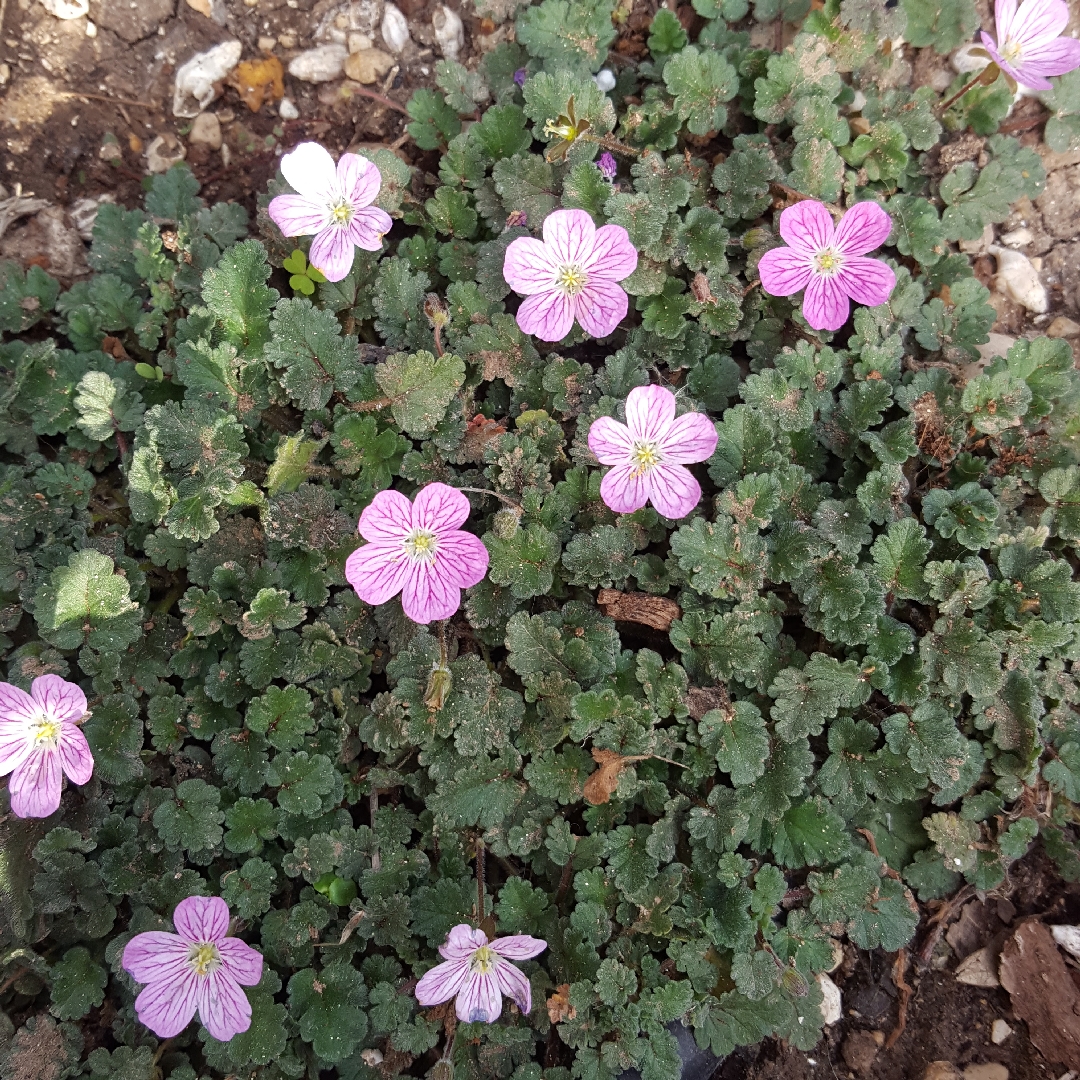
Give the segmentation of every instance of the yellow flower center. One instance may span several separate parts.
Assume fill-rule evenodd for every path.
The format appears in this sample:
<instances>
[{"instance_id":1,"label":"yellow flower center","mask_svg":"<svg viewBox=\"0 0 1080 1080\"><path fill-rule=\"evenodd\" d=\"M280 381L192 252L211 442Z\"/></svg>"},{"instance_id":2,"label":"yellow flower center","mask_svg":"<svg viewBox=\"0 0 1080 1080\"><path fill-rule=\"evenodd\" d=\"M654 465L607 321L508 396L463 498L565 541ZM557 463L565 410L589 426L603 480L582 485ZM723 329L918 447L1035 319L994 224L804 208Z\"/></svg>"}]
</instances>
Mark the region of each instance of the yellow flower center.
<instances>
[{"instance_id":1,"label":"yellow flower center","mask_svg":"<svg viewBox=\"0 0 1080 1080\"><path fill-rule=\"evenodd\" d=\"M543 133L547 136L554 136L572 143L577 138L578 132L577 127L572 122L568 122L565 117L561 117L557 120L549 119L545 122Z\"/></svg>"},{"instance_id":2,"label":"yellow flower center","mask_svg":"<svg viewBox=\"0 0 1080 1080\"><path fill-rule=\"evenodd\" d=\"M559 267L556 276L556 282L559 288L566 294L572 296L579 294L587 283L588 277L580 265L574 264L565 264Z\"/></svg>"},{"instance_id":3,"label":"yellow flower center","mask_svg":"<svg viewBox=\"0 0 1080 1080\"><path fill-rule=\"evenodd\" d=\"M814 257L813 267L815 272L828 276L836 273L842 267L842 258L834 249L828 248L817 253Z\"/></svg>"},{"instance_id":4,"label":"yellow flower center","mask_svg":"<svg viewBox=\"0 0 1080 1080\"><path fill-rule=\"evenodd\" d=\"M349 225L354 213L353 207L346 200L341 200L330 207L331 216L334 223L341 226Z\"/></svg>"},{"instance_id":5,"label":"yellow flower center","mask_svg":"<svg viewBox=\"0 0 1080 1080\"><path fill-rule=\"evenodd\" d=\"M1003 60L1014 67L1022 59L1022 47L1020 43L1011 39L1007 39L1000 50L1000 54Z\"/></svg>"},{"instance_id":6,"label":"yellow flower center","mask_svg":"<svg viewBox=\"0 0 1080 1080\"><path fill-rule=\"evenodd\" d=\"M36 746L47 746L55 748L58 742L62 724L44 718L31 726L32 737Z\"/></svg>"},{"instance_id":7,"label":"yellow flower center","mask_svg":"<svg viewBox=\"0 0 1080 1080\"><path fill-rule=\"evenodd\" d=\"M207 976L222 964L219 951L216 945L208 942L202 943L193 943L189 946L187 960L193 972L200 976Z\"/></svg>"},{"instance_id":8,"label":"yellow flower center","mask_svg":"<svg viewBox=\"0 0 1080 1080\"><path fill-rule=\"evenodd\" d=\"M635 466L633 476L642 476L661 463L662 458L656 442L636 441L631 452L631 457Z\"/></svg>"},{"instance_id":9,"label":"yellow flower center","mask_svg":"<svg viewBox=\"0 0 1080 1080\"><path fill-rule=\"evenodd\" d=\"M406 536L404 544L407 555L411 560L416 561L433 562L438 546L437 536L431 531L418 528L413 530Z\"/></svg>"},{"instance_id":10,"label":"yellow flower center","mask_svg":"<svg viewBox=\"0 0 1080 1080\"><path fill-rule=\"evenodd\" d=\"M483 975L490 974L495 965L495 953L487 946L482 946L473 953L470 959L470 971Z\"/></svg>"}]
</instances>

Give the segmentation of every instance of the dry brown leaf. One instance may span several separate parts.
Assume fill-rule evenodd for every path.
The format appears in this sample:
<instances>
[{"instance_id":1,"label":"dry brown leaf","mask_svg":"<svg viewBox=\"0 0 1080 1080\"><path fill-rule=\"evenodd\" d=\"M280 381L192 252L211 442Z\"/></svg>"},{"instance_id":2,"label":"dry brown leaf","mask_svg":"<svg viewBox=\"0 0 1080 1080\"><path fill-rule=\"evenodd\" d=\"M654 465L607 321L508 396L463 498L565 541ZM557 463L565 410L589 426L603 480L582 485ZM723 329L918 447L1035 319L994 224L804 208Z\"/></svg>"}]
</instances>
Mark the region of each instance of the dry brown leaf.
<instances>
[{"instance_id":1,"label":"dry brown leaf","mask_svg":"<svg viewBox=\"0 0 1080 1080\"><path fill-rule=\"evenodd\" d=\"M678 604L669 599L640 592L624 593L614 589L600 589L597 598L597 603L606 615L619 621L635 622L665 632L669 631L673 621L681 617L682 612Z\"/></svg>"},{"instance_id":2,"label":"dry brown leaf","mask_svg":"<svg viewBox=\"0 0 1080 1080\"><path fill-rule=\"evenodd\" d=\"M241 62L226 80L227 84L235 88L244 102L252 112L258 112L265 102L280 100L284 94L284 69L279 59L273 55L254 60Z\"/></svg>"},{"instance_id":3,"label":"dry brown leaf","mask_svg":"<svg viewBox=\"0 0 1080 1080\"><path fill-rule=\"evenodd\" d=\"M552 996L547 999L546 1004L549 1020L553 1024L568 1020L573 1020L576 1016L576 1009L569 1003L569 983L558 985Z\"/></svg>"},{"instance_id":4,"label":"dry brown leaf","mask_svg":"<svg viewBox=\"0 0 1080 1080\"><path fill-rule=\"evenodd\" d=\"M593 748L591 753L600 768L591 774L585 783L583 793L585 800L592 805L606 804L615 790L621 771L633 763L647 759L648 755L623 756L613 751Z\"/></svg>"}]
</instances>

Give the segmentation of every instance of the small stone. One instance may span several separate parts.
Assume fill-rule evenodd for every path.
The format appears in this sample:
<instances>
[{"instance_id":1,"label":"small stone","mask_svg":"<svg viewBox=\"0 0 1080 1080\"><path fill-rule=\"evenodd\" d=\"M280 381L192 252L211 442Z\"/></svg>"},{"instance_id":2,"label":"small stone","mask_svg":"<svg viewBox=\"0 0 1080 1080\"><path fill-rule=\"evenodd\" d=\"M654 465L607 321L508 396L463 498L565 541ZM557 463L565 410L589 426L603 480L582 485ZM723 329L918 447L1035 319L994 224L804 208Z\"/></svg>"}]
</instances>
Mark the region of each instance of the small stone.
<instances>
[{"instance_id":1,"label":"small stone","mask_svg":"<svg viewBox=\"0 0 1080 1080\"><path fill-rule=\"evenodd\" d=\"M1021 253L1010 249L991 244L988 249L997 258L998 272L995 282L997 291L1008 296L1031 312L1038 314L1045 313L1048 309L1048 298L1046 290L1040 279L1038 271L1030 259Z\"/></svg>"},{"instance_id":2,"label":"small stone","mask_svg":"<svg viewBox=\"0 0 1080 1080\"><path fill-rule=\"evenodd\" d=\"M985 253L994 242L994 232L993 225L988 223L984 228L982 234L974 240L961 240L958 246L963 253L975 255Z\"/></svg>"},{"instance_id":3,"label":"small stone","mask_svg":"<svg viewBox=\"0 0 1080 1080\"><path fill-rule=\"evenodd\" d=\"M355 54L363 51L372 48L374 44L373 38L368 34L357 32L352 32L348 34L347 44L350 54Z\"/></svg>"},{"instance_id":4,"label":"small stone","mask_svg":"<svg viewBox=\"0 0 1080 1080\"><path fill-rule=\"evenodd\" d=\"M239 41L226 41L192 57L177 70L174 82L173 114L178 117L194 118L207 108L220 92L219 85L240 61L242 46Z\"/></svg>"},{"instance_id":5,"label":"small stone","mask_svg":"<svg viewBox=\"0 0 1080 1080\"><path fill-rule=\"evenodd\" d=\"M288 71L294 77L304 82L319 83L333 81L342 75L345 61L349 54L346 46L336 43L329 43L300 53L290 61Z\"/></svg>"},{"instance_id":6,"label":"small stone","mask_svg":"<svg viewBox=\"0 0 1080 1080\"><path fill-rule=\"evenodd\" d=\"M956 980L964 984L989 988L996 987L1000 985L996 969L996 958L989 947L984 947L964 959L958 966L955 973Z\"/></svg>"},{"instance_id":7,"label":"small stone","mask_svg":"<svg viewBox=\"0 0 1080 1080\"><path fill-rule=\"evenodd\" d=\"M88 38L96 38L98 31L97 25L92 21L88 19L86 23L86 28L85 33Z\"/></svg>"},{"instance_id":8,"label":"small stone","mask_svg":"<svg viewBox=\"0 0 1080 1080\"><path fill-rule=\"evenodd\" d=\"M613 72L609 69L603 68L593 77L594 81L601 92L606 94L614 88L616 84L616 78Z\"/></svg>"},{"instance_id":9,"label":"small stone","mask_svg":"<svg viewBox=\"0 0 1080 1080\"><path fill-rule=\"evenodd\" d=\"M384 42L392 53L397 54L401 52L410 41L408 22L402 11L394 4L388 3L385 7L381 25L381 34Z\"/></svg>"},{"instance_id":10,"label":"small stone","mask_svg":"<svg viewBox=\"0 0 1080 1080\"><path fill-rule=\"evenodd\" d=\"M395 61L394 57L380 49L370 48L356 53L349 56L345 62L344 69L347 76L359 83L369 85L374 83L393 68Z\"/></svg>"},{"instance_id":11,"label":"small stone","mask_svg":"<svg viewBox=\"0 0 1080 1080\"><path fill-rule=\"evenodd\" d=\"M108 162L120 162L122 159L122 152L119 144L115 136L108 132L104 137L98 152L98 156L100 160Z\"/></svg>"},{"instance_id":12,"label":"small stone","mask_svg":"<svg viewBox=\"0 0 1080 1080\"><path fill-rule=\"evenodd\" d=\"M49 13L62 20L73 20L87 15L89 10L89 0L41 0L42 5Z\"/></svg>"},{"instance_id":13,"label":"small stone","mask_svg":"<svg viewBox=\"0 0 1080 1080\"><path fill-rule=\"evenodd\" d=\"M1024 228L1019 228L1005 234L1001 237L1002 244L1011 248L1018 248L1026 246L1033 242L1034 236L1030 229Z\"/></svg>"},{"instance_id":14,"label":"small stone","mask_svg":"<svg viewBox=\"0 0 1080 1080\"><path fill-rule=\"evenodd\" d=\"M963 1073L964 1080L1008 1080L1009 1072L1007 1067L999 1063L987 1063L973 1064L966 1067Z\"/></svg>"},{"instance_id":15,"label":"small stone","mask_svg":"<svg viewBox=\"0 0 1080 1080\"><path fill-rule=\"evenodd\" d=\"M277 43L277 38L272 36L260 36L257 42L257 46L260 52L269 53L273 51Z\"/></svg>"},{"instance_id":16,"label":"small stone","mask_svg":"<svg viewBox=\"0 0 1080 1080\"><path fill-rule=\"evenodd\" d=\"M991 1042L995 1045L999 1045L1006 1041L1012 1033L1012 1029L1005 1020L999 1018L994 1020L991 1029Z\"/></svg>"},{"instance_id":17,"label":"small stone","mask_svg":"<svg viewBox=\"0 0 1080 1080\"><path fill-rule=\"evenodd\" d=\"M220 122L218 116L209 112L205 112L196 117L188 137L190 143L205 145L215 150L220 148L222 144L222 135Z\"/></svg>"},{"instance_id":18,"label":"small stone","mask_svg":"<svg viewBox=\"0 0 1080 1080\"><path fill-rule=\"evenodd\" d=\"M444 57L452 61L456 61L464 45L464 26L461 19L455 11L446 5L441 5L434 13L432 17L432 25L436 42Z\"/></svg>"},{"instance_id":19,"label":"small stone","mask_svg":"<svg viewBox=\"0 0 1080 1080\"><path fill-rule=\"evenodd\" d=\"M825 1025L830 1026L838 1022L842 1017L842 999L840 990L832 979L827 974L819 973L816 978L822 991L822 1001L820 1006Z\"/></svg>"},{"instance_id":20,"label":"small stone","mask_svg":"<svg viewBox=\"0 0 1080 1080\"><path fill-rule=\"evenodd\" d=\"M853 1031L848 1035L843 1044L841 1052L845 1062L851 1070L860 1075L868 1075L880 1048L872 1033L867 1031Z\"/></svg>"},{"instance_id":21,"label":"small stone","mask_svg":"<svg viewBox=\"0 0 1080 1080\"><path fill-rule=\"evenodd\" d=\"M286 50L290 50L296 48L297 40L295 34L286 31L278 34L278 41L281 47Z\"/></svg>"},{"instance_id":22,"label":"small stone","mask_svg":"<svg viewBox=\"0 0 1080 1080\"><path fill-rule=\"evenodd\" d=\"M10 81L11 73L11 69L9 63L4 62L0 64L0 86L4 86Z\"/></svg>"},{"instance_id":23,"label":"small stone","mask_svg":"<svg viewBox=\"0 0 1080 1080\"><path fill-rule=\"evenodd\" d=\"M962 1080L962 1074L952 1063L944 1060L937 1060L929 1064L924 1072L922 1080Z\"/></svg>"},{"instance_id":24,"label":"small stone","mask_svg":"<svg viewBox=\"0 0 1080 1080\"><path fill-rule=\"evenodd\" d=\"M210 19L212 10L211 4L211 0L186 0L187 6L193 10L203 15Z\"/></svg>"},{"instance_id":25,"label":"small stone","mask_svg":"<svg viewBox=\"0 0 1080 1080\"><path fill-rule=\"evenodd\" d=\"M1080 324L1064 316L1058 316L1050 323L1045 332L1049 338L1068 338L1080 335ZM1065 929L1071 930L1077 934L1078 938L1077 948L1080 949L1080 928L1074 927L1051 927L1053 933L1057 939L1056 930ZM1080 951L1073 954L1080 960Z\"/></svg>"},{"instance_id":26,"label":"small stone","mask_svg":"<svg viewBox=\"0 0 1080 1080\"><path fill-rule=\"evenodd\" d=\"M168 171L172 166L185 158L186 154L186 147L170 134L156 136L147 147L145 153L148 171L152 174L160 174Z\"/></svg>"},{"instance_id":27,"label":"small stone","mask_svg":"<svg viewBox=\"0 0 1080 1080\"><path fill-rule=\"evenodd\" d=\"M298 108L288 97L283 97L279 106L279 116L284 120L289 121L298 119L300 114Z\"/></svg>"},{"instance_id":28,"label":"small stone","mask_svg":"<svg viewBox=\"0 0 1080 1080\"><path fill-rule=\"evenodd\" d=\"M115 203L116 199L114 193L107 193L96 196L80 198L73 203L68 209L68 215L81 238L89 243L93 238L93 229L100 206L104 203Z\"/></svg>"},{"instance_id":29,"label":"small stone","mask_svg":"<svg viewBox=\"0 0 1080 1080\"><path fill-rule=\"evenodd\" d=\"M382 1063L384 1056L380 1050L374 1048L370 1048L362 1051L360 1055L363 1061L370 1067L374 1067Z\"/></svg>"}]
</instances>

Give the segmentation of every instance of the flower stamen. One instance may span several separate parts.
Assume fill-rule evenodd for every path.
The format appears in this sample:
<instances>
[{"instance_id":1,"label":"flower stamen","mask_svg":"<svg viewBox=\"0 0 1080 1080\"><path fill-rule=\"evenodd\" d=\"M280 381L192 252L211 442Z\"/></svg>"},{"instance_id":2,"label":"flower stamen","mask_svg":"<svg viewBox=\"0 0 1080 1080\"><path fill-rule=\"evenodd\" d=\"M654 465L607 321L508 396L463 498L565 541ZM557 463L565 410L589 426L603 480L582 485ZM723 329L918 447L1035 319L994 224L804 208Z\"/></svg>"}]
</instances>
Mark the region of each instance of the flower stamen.
<instances>
[{"instance_id":1,"label":"flower stamen","mask_svg":"<svg viewBox=\"0 0 1080 1080\"><path fill-rule=\"evenodd\" d=\"M220 953L216 945L210 942L193 943L189 946L187 961L193 972L199 976L206 977L219 967L222 963Z\"/></svg>"},{"instance_id":2,"label":"flower stamen","mask_svg":"<svg viewBox=\"0 0 1080 1080\"><path fill-rule=\"evenodd\" d=\"M408 533L403 542L406 553L413 562L423 562L430 563L434 561L438 545L438 538L434 532L420 528L415 528Z\"/></svg>"},{"instance_id":3,"label":"flower stamen","mask_svg":"<svg viewBox=\"0 0 1080 1080\"><path fill-rule=\"evenodd\" d=\"M556 274L556 282L559 289L569 296L578 295L584 288L588 281L588 277L581 266L577 264L562 264Z\"/></svg>"},{"instance_id":4,"label":"flower stamen","mask_svg":"<svg viewBox=\"0 0 1080 1080\"><path fill-rule=\"evenodd\" d=\"M485 945L476 950L469 959L470 971L482 975L490 974L494 970L495 964L495 953L489 947Z\"/></svg>"},{"instance_id":5,"label":"flower stamen","mask_svg":"<svg viewBox=\"0 0 1080 1080\"><path fill-rule=\"evenodd\" d=\"M336 225L344 227L350 223L354 215L354 208L347 200L341 199L330 206L330 211L333 223Z\"/></svg>"},{"instance_id":6,"label":"flower stamen","mask_svg":"<svg viewBox=\"0 0 1080 1080\"><path fill-rule=\"evenodd\" d=\"M62 724L43 718L31 726L32 737L36 747L46 746L53 748L57 747Z\"/></svg>"},{"instance_id":7,"label":"flower stamen","mask_svg":"<svg viewBox=\"0 0 1080 1080\"><path fill-rule=\"evenodd\" d=\"M636 440L631 453L631 459L635 467L630 475L637 477L644 475L661 463L662 457L656 442Z\"/></svg>"},{"instance_id":8,"label":"flower stamen","mask_svg":"<svg viewBox=\"0 0 1080 1080\"><path fill-rule=\"evenodd\" d=\"M839 253L834 248L826 248L814 254L813 267L815 272L827 276L832 276L842 268L843 260Z\"/></svg>"}]
</instances>

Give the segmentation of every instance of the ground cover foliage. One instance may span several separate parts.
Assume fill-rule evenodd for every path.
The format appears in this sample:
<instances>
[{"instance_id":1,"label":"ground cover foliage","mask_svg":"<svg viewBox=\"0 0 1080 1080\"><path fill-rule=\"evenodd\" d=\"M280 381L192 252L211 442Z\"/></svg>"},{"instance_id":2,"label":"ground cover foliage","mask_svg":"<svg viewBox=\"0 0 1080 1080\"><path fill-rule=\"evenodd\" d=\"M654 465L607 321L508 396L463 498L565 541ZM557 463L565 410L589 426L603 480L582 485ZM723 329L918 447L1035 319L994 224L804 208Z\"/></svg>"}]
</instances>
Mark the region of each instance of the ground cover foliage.
<instances>
[{"instance_id":1,"label":"ground cover foliage","mask_svg":"<svg viewBox=\"0 0 1080 1080\"><path fill-rule=\"evenodd\" d=\"M396 219L382 253L359 252L345 281L319 281L265 217L250 222L236 205L205 206L182 166L152 181L142 210L102 206L89 259L95 276L65 291L42 270L1 269L0 647L9 683L55 672L86 689L95 776L45 822L0 819L0 1076L116 1080L389 1076L607 1080L633 1065L649 1080L680 1074L670 1022L680 1020L719 1055L772 1034L809 1050L821 1035L817 973L832 964L831 936L892 952L915 934L918 904L969 883L991 890L1036 842L1075 880L1080 731L1073 665L1080 655L1080 466L1075 445L1080 384L1064 341L1022 340L980 372L968 369L995 316L957 245L1044 184L1039 156L997 130L1012 97L1004 79L968 94L938 119L934 92L878 88L889 37L948 52L977 29L971 0L827 1L782 55L751 47L746 20L804 19L801 0L694 0L704 25L693 42L672 12L656 14L645 61L622 67L608 96L592 81L616 33L609 3L548 0L519 14L517 35L471 72L450 62L409 102L413 142L439 154L436 179L379 150L380 206ZM490 550L490 570L446 627L413 625L395 600L372 610L343 578L360 511L388 486L410 495L431 480L474 490L469 524ZM164 1043L138 1024L120 953L134 933L165 928L177 902L193 894L223 896L239 934L266 957L249 1030L221 1044L196 1024ZM552 347L521 334L502 270L505 248L561 206L625 227L640 255L624 327L599 344L578 331ZM777 207L802 194L830 203L880 200L895 224L883 253L899 279L890 300L832 334L810 330L795 304L755 288L757 259L776 243ZM696 512L679 522L607 510L585 434L596 416L619 416L630 389L652 381L715 419L719 437ZM490 1024L454 1024L449 1008L419 1011L411 991L459 922L547 939L549 950L525 964L535 1005ZM681 608L667 635L604 616L596 595L610 588L672 598ZM1075 72L1049 92L1059 150L1070 144L1080 85ZM939 169L937 145L968 126L987 141L975 156ZM614 184L593 163L607 148L621 164ZM443 636L451 678L431 680Z\"/></svg>"}]
</instances>

